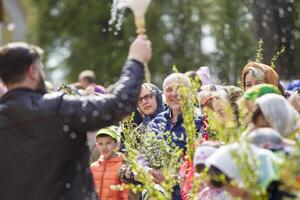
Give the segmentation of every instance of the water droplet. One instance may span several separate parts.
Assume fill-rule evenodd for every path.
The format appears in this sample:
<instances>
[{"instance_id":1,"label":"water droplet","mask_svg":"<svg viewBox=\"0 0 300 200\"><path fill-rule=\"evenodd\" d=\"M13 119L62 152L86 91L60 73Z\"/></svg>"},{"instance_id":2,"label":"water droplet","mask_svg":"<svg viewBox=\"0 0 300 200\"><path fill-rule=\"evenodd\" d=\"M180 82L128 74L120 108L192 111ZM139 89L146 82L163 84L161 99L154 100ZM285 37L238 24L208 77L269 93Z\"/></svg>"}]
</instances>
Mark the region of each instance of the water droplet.
<instances>
[{"instance_id":1,"label":"water droplet","mask_svg":"<svg viewBox=\"0 0 300 200\"><path fill-rule=\"evenodd\" d=\"M262 25L265 29L267 27L267 23L266 22L262 22Z\"/></svg>"},{"instance_id":2,"label":"water droplet","mask_svg":"<svg viewBox=\"0 0 300 200\"><path fill-rule=\"evenodd\" d=\"M282 37L281 40L282 43L284 43L288 40L284 37Z\"/></svg>"},{"instance_id":3,"label":"water droplet","mask_svg":"<svg viewBox=\"0 0 300 200\"><path fill-rule=\"evenodd\" d=\"M99 115L99 111L95 110L92 112L92 114L94 117L98 117Z\"/></svg>"},{"instance_id":4,"label":"water droplet","mask_svg":"<svg viewBox=\"0 0 300 200\"><path fill-rule=\"evenodd\" d=\"M118 108L123 108L124 106L124 104L120 102L117 104Z\"/></svg>"},{"instance_id":5,"label":"water droplet","mask_svg":"<svg viewBox=\"0 0 300 200\"><path fill-rule=\"evenodd\" d=\"M185 17L184 13L182 13L178 15L178 18L182 20L182 19L186 18Z\"/></svg>"},{"instance_id":6,"label":"water droplet","mask_svg":"<svg viewBox=\"0 0 300 200\"><path fill-rule=\"evenodd\" d=\"M87 109L87 107L85 106L83 106L81 107L82 111L86 111Z\"/></svg>"},{"instance_id":7,"label":"water droplet","mask_svg":"<svg viewBox=\"0 0 300 200\"><path fill-rule=\"evenodd\" d=\"M287 8L288 12L292 12L292 7L289 7Z\"/></svg>"},{"instance_id":8,"label":"water droplet","mask_svg":"<svg viewBox=\"0 0 300 200\"><path fill-rule=\"evenodd\" d=\"M68 125L64 125L63 127L63 131L66 132L68 132L70 129Z\"/></svg>"},{"instance_id":9,"label":"water droplet","mask_svg":"<svg viewBox=\"0 0 300 200\"><path fill-rule=\"evenodd\" d=\"M85 123L87 120L88 119L84 116L83 115L80 119L82 123Z\"/></svg>"},{"instance_id":10,"label":"water droplet","mask_svg":"<svg viewBox=\"0 0 300 200\"><path fill-rule=\"evenodd\" d=\"M262 17L263 20L268 20L268 15L264 14Z\"/></svg>"},{"instance_id":11,"label":"water droplet","mask_svg":"<svg viewBox=\"0 0 300 200\"><path fill-rule=\"evenodd\" d=\"M279 17L282 18L283 18L285 14L283 9L281 8L279 8L278 12L279 10Z\"/></svg>"},{"instance_id":12,"label":"water droplet","mask_svg":"<svg viewBox=\"0 0 300 200\"><path fill-rule=\"evenodd\" d=\"M279 39L279 35L276 33L273 34L273 39L278 40Z\"/></svg>"},{"instance_id":13,"label":"water droplet","mask_svg":"<svg viewBox=\"0 0 300 200\"><path fill-rule=\"evenodd\" d=\"M104 28L103 27L102 32L107 32L107 30L108 29Z\"/></svg>"},{"instance_id":14,"label":"water droplet","mask_svg":"<svg viewBox=\"0 0 300 200\"><path fill-rule=\"evenodd\" d=\"M128 95L126 93L122 93L121 96L121 100L127 100L128 99Z\"/></svg>"},{"instance_id":15,"label":"water droplet","mask_svg":"<svg viewBox=\"0 0 300 200\"><path fill-rule=\"evenodd\" d=\"M70 108L70 113L73 114L76 112L75 108Z\"/></svg>"},{"instance_id":16,"label":"water droplet","mask_svg":"<svg viewBox=\"0 0 300 200\"><path fill-rule=\"evenodd\" d=\"M224 29L224 31L223 31L225 35L229 35L230 31L228 29Z\"/></svg>"},{"instance_id":17,"label":"water droplet","mask_svg":"<svg viewBox=\"0 0 300 200\"><path fill-rule=\"evenodd\" d=\"M117 30L116 32L115 30L114 35L117 36L118 34Z\"/></svg>"},{"instance_id":18,"label":"water droplet","mask_svg":"<svg viewBox=\"0 0 300 200\"><path fill-rule=\"evenodd\" d=\"M132 110L130 106L126 106L125 109L126 112L130 112Z\"/></svg>"},{"instance_id":19,"label":"water droplet","mask_svg":"<svg viewBox=\"0 0 300 200\"><path fill-rule=\"evenodd\" d=\"M133 42L135 38L133 37L129 37L129 42Z\"/></svg>"},{"instance_id":20,"label":"water droplet","mask_svg":"<svg viewBox=\"0 0 300 200\"><path fill-rule=\"evenodd\" d=\"M111 32L112 30L111 26L110 28L109 26L108 31Z\"/></svg>"},{"instance_id":21,"label":"water droplet","mask_svg":"<svg viewBox=\"0 0 300 200\"><path fill-rule=\"evenodd\" d=\"M65 188L70 189L71 187L71 183L67 182L65 184Z\"/></svg>"},{"instance_id":22,"label":"water droplet","mask_svg":"<svg viewBox=\"0 0 300 200\"><path fill-rule=\"evenodd\" d=\"M125 44L126 43L122 40L118 42L118 46L123 47Z\"/></svg>"},{"instance_id":23,"label":"water droplet","mask_svg":"<svg viewBox=\"0 0 300 200\"><path fill-rule=\"evenodd\" d=\"M109 113L108 113L104 115L104 119L106 120L110 120L112 117L113 116Z\"/></svg>"},{"instance_id":24,"label":"water droplet","mask_svg":"<svg viewBox=\"0 0 300 200\"><path fill-rule=\"evenodd\" d=\"M74 132L73 131L70 135L71 139L76 139L77 138L77 134Z\"/></svg>"}]
</instances>

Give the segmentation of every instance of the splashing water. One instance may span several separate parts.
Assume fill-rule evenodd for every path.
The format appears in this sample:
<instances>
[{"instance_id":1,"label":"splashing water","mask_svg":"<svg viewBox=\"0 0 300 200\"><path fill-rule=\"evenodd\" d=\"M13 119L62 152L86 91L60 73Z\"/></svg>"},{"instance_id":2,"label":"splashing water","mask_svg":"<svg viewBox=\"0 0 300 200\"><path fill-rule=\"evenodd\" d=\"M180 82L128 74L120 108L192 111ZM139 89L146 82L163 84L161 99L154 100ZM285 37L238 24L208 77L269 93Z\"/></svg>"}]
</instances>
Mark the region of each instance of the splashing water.
<instances>
[{"instance_id":1,"label":"splashing water","mask_svg":"<svg viewBox=\"0 0 300 200\"><path fill-rule=\"evenodd\" d=\"M151 1L152 0L113 0L113 2L111 10L111 18L109 22L109 25L111 25L116 22L116 24L115 26L117 31L120 31L121 29L122 22L124 17L124 12L126 7L130 8L133 12L136 18L137 17L141 17L143 18L149 5ZM116 35L116 31L114 34Z\"/></svg>"},{"instance_id":2,"label":"splashing water","mask_svg":"<svg viewBox=\"0 0 300 200\"><path fill-rule=\"evenodd\" d=\"M116 36L121 29L121 26L123 21L125 9L127 4L126 5L126 0L113 0L111 11L111 19L109 21L109 25L113 25L115 23L116 32L114 32L114 36L115 34Z\"/></svg>"}]
</instances>

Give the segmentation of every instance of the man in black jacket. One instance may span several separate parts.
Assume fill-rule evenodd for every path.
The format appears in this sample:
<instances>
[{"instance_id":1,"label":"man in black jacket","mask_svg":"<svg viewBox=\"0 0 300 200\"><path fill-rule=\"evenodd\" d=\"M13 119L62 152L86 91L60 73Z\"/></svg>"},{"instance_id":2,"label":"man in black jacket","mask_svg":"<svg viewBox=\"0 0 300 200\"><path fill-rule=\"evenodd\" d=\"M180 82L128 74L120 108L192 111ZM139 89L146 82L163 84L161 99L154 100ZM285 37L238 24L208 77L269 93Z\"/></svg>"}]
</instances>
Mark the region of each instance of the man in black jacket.
<instances>
[{"instance_id":1,"label":"man in black jacket","mask_svg":"<svg viewBox=\"0 0 300 200\"><path fill-rule=\"evenodd\" d=\"M0 77L7 86L8 91L0 100L0 200L7 200L66 200L97 199L89 167L89 150L86 144L86 132L105 127L117 122L132 112L136 105L139 92L144 76L143 63L148 62L151 56L151 44L146 36L139 36L130 47L128 59L124 66L120 79L111 93L103 96L85 97L76 97L65 95L61 93L46 94L42 60L42 50L38 47L22 43L12 43L0 48Z\"/></svg>"}]
</instances>

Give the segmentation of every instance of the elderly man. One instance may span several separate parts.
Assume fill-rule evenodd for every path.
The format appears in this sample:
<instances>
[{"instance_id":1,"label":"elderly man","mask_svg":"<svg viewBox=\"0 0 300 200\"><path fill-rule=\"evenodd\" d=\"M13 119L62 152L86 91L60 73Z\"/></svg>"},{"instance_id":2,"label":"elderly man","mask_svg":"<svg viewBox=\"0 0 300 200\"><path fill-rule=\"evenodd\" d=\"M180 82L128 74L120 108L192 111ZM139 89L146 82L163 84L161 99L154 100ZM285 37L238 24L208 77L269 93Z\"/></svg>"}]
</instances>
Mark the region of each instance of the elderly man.
<instances>
[{"instance_id":1,"label":"elderly man","mask_svg":"<svg viewBox=\"0 0 300 200\"><path fill-rule=\"evenodd\" d=\"M148 62L151 56L151 42L144 36L139 36L130 47L128 59L124 66L120 80L112 92L103 96L79 97L70 96L60 93L46 94L46 89L44 83L44 76L42 60L42 50L38 47L22 43L12 43L0 48L0 77L7 86L8 91L0 100L0 199L16 200L20 199L31 200L39 200L43 199L54 200L62 199L67 200L97 199L89 166L89 150L87 144L86 132L106 127L122 119L133 111L136 105L139 92L144 76L143 63Z\"/></svg>"},{"instance_id":2,"label":"elderly man","mask_svg":"<svg viewBox=\"0 0 300 200\"><path fill-rule=\"evenodd\" d=\"M179 96L178 91L181 84L187 87L192 87L188 77L186 75L179 73L174 73L165 78L163 85L163 89L165 97L166 102L169 108L165 111L156 116L149 124L149 130L159 133L160 132L165 132L169 131L171 134L172 143L186 151L186 132L183 126L183 119L181 106L179 100ZM197 129L196 131L200 133L202 126L202 122L200 110L195 109L195 124Z\"/></svg>"}]
</instances>

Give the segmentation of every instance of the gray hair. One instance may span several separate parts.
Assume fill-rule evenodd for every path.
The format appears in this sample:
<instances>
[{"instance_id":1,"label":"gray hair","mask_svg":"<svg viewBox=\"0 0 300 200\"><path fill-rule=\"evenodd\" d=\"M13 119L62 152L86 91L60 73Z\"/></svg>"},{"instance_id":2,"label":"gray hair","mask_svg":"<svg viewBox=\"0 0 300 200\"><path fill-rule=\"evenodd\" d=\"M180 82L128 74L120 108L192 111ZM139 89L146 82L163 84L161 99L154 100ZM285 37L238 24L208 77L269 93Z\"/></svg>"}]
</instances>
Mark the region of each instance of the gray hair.
<instances>
[{"instance_id":1,"label":"gray hair","mask_svg":"<svg viewBox=\"0 0 300 200\"><path fill-rule=\"evenodd\" d=\"M265 79L265 75L263 70L259 68L251 67L249 67L249 69L248 74L249 74L253 77L254 77L259 80L263 81Z\"/></svg>"},{"instance_id":2,"label":"gray hair","mask_svg":"<svg viewBox=\"0 0 300 200\"><path fill-rule=\"evenodd\" d=\"M165 91L167 85L171 83L176 81L182 83L184 86L191 87L191 83L189 79L185 74L181 73L173 73L171 74L164 79L163 86L163 90Z\"/></svg>"}]
</instances>

